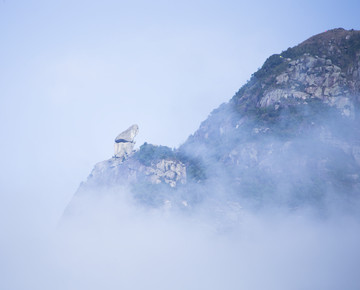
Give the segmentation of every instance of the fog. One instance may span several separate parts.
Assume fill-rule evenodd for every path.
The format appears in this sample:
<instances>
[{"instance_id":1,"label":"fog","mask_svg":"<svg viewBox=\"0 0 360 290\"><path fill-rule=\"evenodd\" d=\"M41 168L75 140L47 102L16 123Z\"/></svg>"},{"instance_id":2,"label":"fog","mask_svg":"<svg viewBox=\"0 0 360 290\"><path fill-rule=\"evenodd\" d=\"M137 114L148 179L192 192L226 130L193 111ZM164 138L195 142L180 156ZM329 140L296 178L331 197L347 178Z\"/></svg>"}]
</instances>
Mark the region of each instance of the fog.
<instances>
[{"instance_id":1,"label":"fog","mask_svg":"<svg viewBox=\"0 0 360 290\"><path fill-rule=\"evenodd\" d=\"M59 207L40 204L46 197L34 199L33 194L24 200L8 199L14 203L1 206L0 273L0 289L57 289L61 290L68 289L160 289L243 289L254 290L265 289L284 290L323 289L334 290L341 289L354 290L360 287L358 271L360 267L360 225L357 198L353 195L351 211L341 203L347 199L348 192L336 192L344 195L333 198L330 185L325 205L329 210L324 214L311 197L312 192L302 197L311 199L297 207L289 206L288 200L292 198L293 185L300 180L302 186L308 186L318 171L305 161L325 157L329 160L341 160L344 155L339 151L332 150L332 145L337 139L323 139L320 131L331 128L333 134L343 130L349 122L348 131L342 133L340 140L352 141L358 138L352 133L357 131L356 120L348 120L336 115L317 115L319 126L314 126L305 134L291 139L290 143L273 135L250 141L251 147L262 154L262 169L271 166L265 178L275 182L276 194L265 198L266 205L261 207L249 207L248 199L234 198L232 185L228 184L229 176L223 165L216 164L214 152L207 151L206 147L199 147L200 153L208 159L209 180L199 185L191 185L190 181L184 198L202 195L197 204L188 199L188 208L149 205L136 198L128 187L110 184L100 184L74 195L68 208L62 207L56 225L43 218L53 216L47 213ZM245 142L237 143L230 139L227 145L248 148L246 137L252 132L245 129L239 135ZM161 192L168 197L172 195L175 202L185 192ZM240 166L247 166L248 151L246 151ZM336 164L340 168L348 164L346 159ZM330 181L335 176L325 176L325 180ZM268 148L272 148L272 154L267 156ZM252 182L251 173L245 177Z\"/></svg>"},{"instance_id":2,"label":"fog","mask_svg":"<svg viewBox=\"0 0 360 290\"><path fill-rule=\"evenodd\" d=\"M140 125L139 146L145 141L177 148L191 134L214 108L231 97L268 56L294 45L315 34L334 27L358 28L358 2L304 1L300 3L256 1L249 3L241 1L184 1L177 3L165 1L40 1L2 0L0 4L0 135L0 289L10 290L75 289L208 289L360 289L355 271L359 268L359 222L354 216L334 216L322 221L307 212L252 212L229 204L227 214L212 212L205 204L188 214L164 209L147 209L137 204L126 189L103 193L104 198L78 197L79 211L63 219L63 213L79 185L88 175L96 162L109 158L112 154L114 137L134 122Z\"/></svg>"},{"instance_id":3,"label":"fog","mask_svg":"<svg viewBox=\"0 0 360 290\"><path fill-rule=\"evenodd\" d=\"M240 127L235 139L235 134L223 135L221 144L228 146L218 148L207 142L203 147L191 142L188 150L206 159L207 180L200 184L188 184L184 191L163 190L159 193L164 202L154 205L135 197L130 189L109 183L104 184L94 181L76 194L56 229L42 241L45 247L35 248L44 259L37 260L25 271L30 271L30 277L36 277L36 268L51 278L43 280L41 274L38 283L46 283L43 287L54 284L61 289L265 289L358 289L360 285L358 270L360 266L360 222L358 214L358 189L347 179L341 184L336 183L343 178L332 174L357 175L358 167L350 165L345 153L335 146L344 142L356 142L358 127L356 119L346 119L336 110L322 111L317 107L317 114L312 115L312 108L307 103L304 123L297 123L292 129L306 132L279 138L275 132L282 132L281 124L274 125L269 129L273 134L250 139L254 128L262 124ZM228 154L228 149L233 147L244 153L231 171L216 154ZM204 125L210 133L219 134L217 119L223 123L223 113L232 120L228 110L213 113L209 123ZM235 176L242 177L242 182L236 188L238 196L234 196L234 185L230 181ZM252 160L248 160L252 149L257 151L259 166ZM249 194L241 184L248 182L256 188ZM252 206L250 200L264 198L260 206ZM259 183L258 174L263 175L263 183ZM327 187L312 187L323 182ZM181 207L182 199L186 200L187 206ZM217 141L216 136L209 134L211 140ZM290 117L286 111L279 116ZM275 192L267 187L272 183ZM307 123L313 124L305 131ZM157 195L152 190L148 195ZM300 187L300 192L292 192ZM297 110L302 111L300 104Z\"/></svg>"},{"instance_id":4,"label":"fog","mask_svg":"<svg viewBox=\"0 0 360 290\"><path fill-rule=\"evenodd\" d=\"M1 238L1 289L274 289L358 289L360 285L358 274L360 263L358 247L360 240L360 223L355 218L338 216L324 220L315 218L303 211L289 213L284 211L262 212L252 213L246 210L226 212L226 216L215 214L205 208L200 208L191 214L163 209L151 209L137 205L124 187L113 191L91 194L76 198L76 211L62 219L55 229L40 229L33 225L21 224L15 230L14 221L6 221L13 226L4 232L7 238Z\"/></svg>"}]
</instances>

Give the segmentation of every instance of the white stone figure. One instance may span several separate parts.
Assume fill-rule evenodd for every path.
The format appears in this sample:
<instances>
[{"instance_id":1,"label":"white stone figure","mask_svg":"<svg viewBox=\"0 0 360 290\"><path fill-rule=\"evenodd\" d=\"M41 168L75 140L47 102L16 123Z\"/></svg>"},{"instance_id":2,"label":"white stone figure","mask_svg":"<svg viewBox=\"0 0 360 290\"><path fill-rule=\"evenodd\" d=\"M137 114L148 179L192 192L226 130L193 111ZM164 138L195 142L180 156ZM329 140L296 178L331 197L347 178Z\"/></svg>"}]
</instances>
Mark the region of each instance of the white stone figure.
<instances>
[{"instance_id":1,"label":"white stone figure","mask_svg":"<svg viewBox=\"0 0 360 290\"><path fill-rule=\"evenodd\" d=\"M139 129L138 125L134 124L126 130L118 135L115 139L114 150L114 157L119 158L125 159L132 153L135 143L134 139L138 133Z\"/></svg>"}]
</instances>

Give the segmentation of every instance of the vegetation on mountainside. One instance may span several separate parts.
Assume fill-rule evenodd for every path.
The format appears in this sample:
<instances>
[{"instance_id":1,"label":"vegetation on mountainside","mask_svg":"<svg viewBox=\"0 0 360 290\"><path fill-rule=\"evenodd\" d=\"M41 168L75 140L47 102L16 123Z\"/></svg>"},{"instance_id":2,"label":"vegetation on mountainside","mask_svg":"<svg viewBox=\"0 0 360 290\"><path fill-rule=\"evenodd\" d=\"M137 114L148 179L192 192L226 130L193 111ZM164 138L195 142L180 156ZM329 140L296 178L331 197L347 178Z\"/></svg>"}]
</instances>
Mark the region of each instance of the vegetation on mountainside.
<instances>
[{"instance_id":1,"label":"vegetation on mountainside","mask_svg":"<svg viewBox=\"0 0 360 290\"><path fill-rule=\"evenodd\" d=\"M282 72L287 68L288 64L288 63L281 54L273 54L267 59L261 68L256 72L253 75L256 79L261 80L272 75L277 75Z\"/></svg>"},{"instance_id":2,"label":"vegetation on mountainside","mask_svg":"<svg viewBox=\"0 0 360 290\"><path fill-rule=\"evenodd\" d=\"M191 157L184 152L180 151L177 152L177 157L186 167L187 178L192 181L199 182L206 179L206 175L205 170L206 167L203 161L200 157Z\"/></svg>"},{"instance_id":3,"label":"vegetation on mountainside","mask_svg":"<svg viewBox=\"0 0 360 290\"><path fill-rule=\"evenodd\" d=\"M204 166L199 158L189 156L180 150L176 151L166 146L158 146L150 144L146 142L142 145L141 145L139 150L134 153L134 158L144 165L149 166L163 159L177 160L183 163L186 167L187 178L191 180L198 181L204 180L206 175L205 174Z\"/></svg>"},{"instance_id":4,"label":"vegetation on mountainside","mask_svg":"<svg viewBox=\"0 0 360 290\"><path fill-rule=\"evenodd\" d=\"M134 157L137 160L141 163L147 166L149 166L153 163L155 163L160 160L163 159L175 159L175 154L174 150L166 146L158 146L150 144L149 145L146 141L143 145L141 145L139 150L135 152Z\"/></svg>"}]
</instances>

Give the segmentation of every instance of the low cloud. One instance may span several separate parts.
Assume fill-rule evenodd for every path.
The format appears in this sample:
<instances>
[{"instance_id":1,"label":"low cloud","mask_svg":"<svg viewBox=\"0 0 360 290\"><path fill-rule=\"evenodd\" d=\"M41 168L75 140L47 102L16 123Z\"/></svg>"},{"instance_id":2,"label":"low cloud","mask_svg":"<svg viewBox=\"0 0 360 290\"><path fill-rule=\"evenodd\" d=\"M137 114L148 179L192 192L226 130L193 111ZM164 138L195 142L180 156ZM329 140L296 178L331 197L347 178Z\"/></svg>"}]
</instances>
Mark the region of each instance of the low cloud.
<instances>
[{"instance_id":1,"label":"low cloud","mask_svg":"<svg viewBox=\"0 0 360 290\"><path fill-rule=\"evenodd\" d=\"M2 278L0 284L2 289L185 289L359 289L360 281L358 274L360 255L358 248L360 241L360 223L354 218L336 216L325 219L315 218L303 211L288 213L280 210L254 213L244 210L227 211L226 215L218 214L200 207L190 214L162 209L150 209L136 205L126 190L115 192L103 192L79 197L75 204L77 211L67 213L55 230L22 233L16 237L4 237L1 241L1 265Z\"/></svg>"}]
</instances>

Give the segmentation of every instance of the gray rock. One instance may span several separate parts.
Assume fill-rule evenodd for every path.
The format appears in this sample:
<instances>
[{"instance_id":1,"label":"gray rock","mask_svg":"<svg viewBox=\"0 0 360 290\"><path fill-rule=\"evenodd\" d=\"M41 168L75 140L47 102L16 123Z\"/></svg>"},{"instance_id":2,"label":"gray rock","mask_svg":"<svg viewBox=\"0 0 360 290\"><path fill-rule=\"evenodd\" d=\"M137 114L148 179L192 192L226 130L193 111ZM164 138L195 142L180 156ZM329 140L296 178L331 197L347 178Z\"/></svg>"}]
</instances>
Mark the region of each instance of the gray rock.
<instances>
[{"instance_id":1,"label":"gray rock","mask_svg":"<svg viewBox=\"0 0 360 290\"><path fill-rule=\"evenodd\" d=\"M134 140L134 139L138 133L139 128L138 125L135 124L131 126L126 130L121 133L115 138L115 142L117 143L126 142L133 142Z\"/></svg>"},{"instance_id":2,"label":"gray rock","mask_svg":"<svg viewBox=\"0 0 360 290\"><path fill-rule=\"evenodd\" d=\"M352 116L354 106L350 93L343 88L348 87L356 87L354 80L348 79L346 75L357 76L357 67L352 71L347 74L342 73L341 68L333 64L331 60L324 57L315 57L305 54L297 60L289 62L289 67L283 72L276 77L276 86L271 86L264 89L263 97L259 101L260 107L265 107L272 106L292 97L299 101L306 101L311 98L316 98L322 100L329 105L334 106L341 110L342 114L346 116ZM298 86L300 82L301 87Z\"/></svg>"},{"instance_id":3,"label":"gray rock","mask_svg":"<svg viewBox=\"0 0 360 290\"><path fill-rule=\"evenodd\" d=\"M181 162L177 160L171 160L163 159L153 166L147 167L146 166L145 173L153 184L159 184L164 182L172 187L176 187L178 182L185 184L186 182L186 169L185 165Z\"/></svg>"},{"instance_id":4,"label":"gray rock","mask_svg":"<svg viewBox=\"0 0 360 290\"><path fill-rule=\"evenodd\" d=\"M113 186L118 185L130 185L135 184L144 180L152 184L158 184L165 183L172 187L176 187L179 184L186 184L187 179L186 174L186 167L182 162L175 160L161 159L156 163L146 166L131 158L124 161L118 158L111 158L111 159L100 162L96 164L89 177L87 183L92 184Z\"/></svg>"},{"instance_id":5,"label":"gray rock","mask_svg":"<svg viewBox=\"0 0 360 290\"><path fill-rule=\"evenodd\" d=\"M135 143L134 139L138 133L139 127L135 124L130 127L126 130L118 135L115 139L114 150L114 155L116 158L120 158L125 159L133 152L133 150Z\"/></svg>"}]
</instances>

